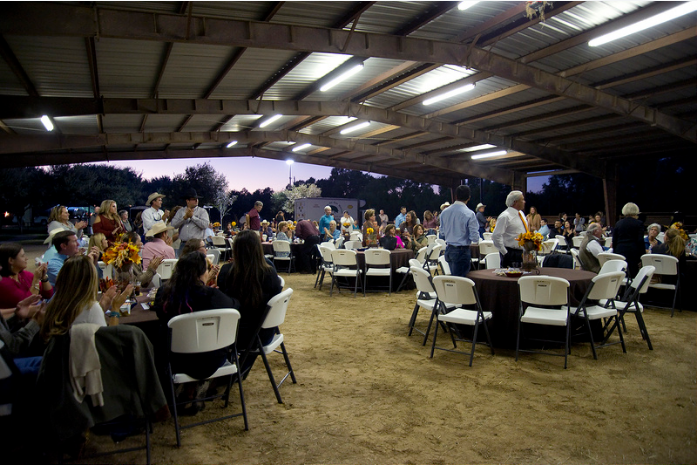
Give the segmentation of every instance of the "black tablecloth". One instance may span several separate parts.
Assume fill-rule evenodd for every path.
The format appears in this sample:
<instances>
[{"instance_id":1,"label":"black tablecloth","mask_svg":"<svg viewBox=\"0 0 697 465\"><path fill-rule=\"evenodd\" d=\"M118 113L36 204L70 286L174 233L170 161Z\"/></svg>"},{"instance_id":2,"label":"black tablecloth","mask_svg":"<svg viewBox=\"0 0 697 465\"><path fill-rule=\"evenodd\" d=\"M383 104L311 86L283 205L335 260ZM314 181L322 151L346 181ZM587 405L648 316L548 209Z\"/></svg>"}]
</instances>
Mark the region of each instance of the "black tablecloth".
<instances>
[{"instance_id":1,"label":"black tablecloth","mask_svg":"<svg viewBox=\"0 0 697 465\"><path fill-rule=\"evenodd\" d=\"M494 274L494 270L480 270L471 272L466 276L475 282L476 288L484 311L491 311L493 315L490 325L491 335L494 345L500 347L515 348L520 297L518 283L518 278L501 277ZM585 271L554 268L540 268L540 275L564 278L570 283L570 293L571 305L578 305L596 274Z\"/></svg>"}]
</instances>

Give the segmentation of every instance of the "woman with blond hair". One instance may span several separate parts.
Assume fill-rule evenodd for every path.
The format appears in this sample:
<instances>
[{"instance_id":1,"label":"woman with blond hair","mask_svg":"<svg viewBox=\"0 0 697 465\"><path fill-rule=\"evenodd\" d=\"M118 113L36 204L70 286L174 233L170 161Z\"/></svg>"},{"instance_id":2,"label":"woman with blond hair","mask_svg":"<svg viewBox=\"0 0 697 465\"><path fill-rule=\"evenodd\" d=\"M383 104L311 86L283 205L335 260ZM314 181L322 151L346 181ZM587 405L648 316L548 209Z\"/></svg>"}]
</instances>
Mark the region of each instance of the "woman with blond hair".
<instances>
[{"instance_id":1,"label":"woman with blond hair","mask_svg":"<svg viewBox=\"0 0 697 465\"><path fill-rule=\"evenodd\" d=\"M536 207L530 207L530 211L526 218L530 231L536 232L540 229L541 225L541 217L537 211Z\"/></svg>"},{"instance_id":2,"label":"woman with blond hair","mask_svg":"<svg viewBox=\"0 0 697 465\"><path fill-rule=\"evenodd\" d=\"M110 244L115 242L119 235L123 234L125 230L122 223L121 218L118 213L118 207L115 201L111 200L104 200L100 207L100 211L95 220L93 226L93 233L103 233Z\"/></svg>"},{"instance_id":3,"label":"woman with blond hair","mask_svg":"<svg viewBox=\"0 0 697 465\"><path fill-rule=\"evenodd\" d=\"M678 259L678 265L680 273L683 273L686 268L686 244L684 239L680 236L680 232L674 228L670 228L665 232L664 239L664 243L660 243L651 249L651 254L660 254L672 256ZM667 283L676 284L677 278L673 276L662 276L662 282Z\"/></svg>"},{"instance_id":4,"label":"woman with blond hair","mask_svg":"<svg viewBox=\"0 0 697 465\"><path fill-rule=\"evenodd\" d=\"M55 230L59 231L64 230L68 230L73 232L77 235L78 239L81 239L83 234L83 230L87 225L87 221L80 221L75 224L69 221L70 215L66 206L58 205L52 209L48 219L48 233L50 234Z\"/></svg>"},{"instance_id":5,"label":"woman with blond hair","mask_svg":"<svg viewBox=\"0 0 697 465\"><path fill-rule=\"evenodd\" d=\"M100 251L99 260L101 260L101 255L105 252L108 247L108 242L105 235L102 233L97 233L90 237L88 245L88 250L94 250L91 248L95 247Z\"/></svg>"},{"instance_id":6,"label":"woman with blond hair","mask_svg":"<svg viewBox=\"0 0 697 465\"><path fill-rule=\"evenodd\" d=\"M429 210L425 210L423 216L424 219L423 223L423 227L426 234L435 234L438 226L438 222L436 216Z\"/></svg>"}]
</instances>

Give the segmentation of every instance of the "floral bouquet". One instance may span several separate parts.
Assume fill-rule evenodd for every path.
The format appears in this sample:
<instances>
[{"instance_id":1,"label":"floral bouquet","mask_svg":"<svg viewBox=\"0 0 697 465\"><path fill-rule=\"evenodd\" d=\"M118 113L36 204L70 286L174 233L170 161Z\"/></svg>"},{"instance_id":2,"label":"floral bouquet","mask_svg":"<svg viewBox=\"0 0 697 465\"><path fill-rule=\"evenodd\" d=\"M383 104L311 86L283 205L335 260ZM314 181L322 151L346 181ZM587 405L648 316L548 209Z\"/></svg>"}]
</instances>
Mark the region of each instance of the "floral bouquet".
<instances>
[{"instance_id":1,"label":"floral bouquet","mask_svg":"<svg viewBox=\"0 0 697 465\"><path fill-rule=\"evenodd\" d=\"M544 237L539 233L534 233L529 231L521 234L517 237L518 244L522 246L526 250L531 250L540 251L542 243L544 242Z\"/></svg>"},{"instance_id":2,"label":"floral bouquet","mask_svg":"<svg viewBox=\"0 0 697 465\"><path fill-rule=\"evenodd\" d=\"M214 228L218 228L221 227L221 223L219 222L214 222L213 225Z\"/></svg>"},{"instance_id":3,"label":"floral bouquet","mask_svg":"<svg viewBox=\"0 0 697 465\"><path fill-rule=\"evenodd\" d=\"M378 243L376 231L371 227L367 227L369 228L366 228L366 232L365 245L368 247L376 247Z\"/></svg>"},{"instance_id":4,"label":"floral bouquet","mask_svg":"<svg viewBox=\"0 0 697 465\"><path fill-rule=\"evenodd\" d=\"M129 243L117 242L106 250L103 255L103 261L107 264L112 264L117 268L121 269L123 265L131 263L141 263L141 258L139 255L139 250L136 245Z\"/></svg>"},{"instance_id":5,"label":"floral bouquet","mask_svg":"<svg viewBox=\"0 0 697 465\"><path fill-rule=\"evenodd\" d=\"M680 237L688 243L690 239L688 235L683 228L683 223L679 222L674 222L670 227L670 229L676 229L679 233Z\"/></svg>"}]
</instances>

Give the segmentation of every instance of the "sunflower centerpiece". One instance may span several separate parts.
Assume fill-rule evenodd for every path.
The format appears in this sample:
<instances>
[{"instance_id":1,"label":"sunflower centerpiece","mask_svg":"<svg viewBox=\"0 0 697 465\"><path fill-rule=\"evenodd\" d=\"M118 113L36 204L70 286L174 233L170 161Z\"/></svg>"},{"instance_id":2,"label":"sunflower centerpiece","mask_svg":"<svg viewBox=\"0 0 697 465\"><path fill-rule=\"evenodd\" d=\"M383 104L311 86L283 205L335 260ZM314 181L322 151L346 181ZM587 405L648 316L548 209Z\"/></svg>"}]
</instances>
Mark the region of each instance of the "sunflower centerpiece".
<instances>
[{"instance_id":1,"label":"sunflower centerpiece","mask_svg":"<svg viewBox=\"0 0 697 465\"><path fill-rule=\"evenodd\" d=\"M378 246L378 242L377 233L372 227L368 227L367 229L366 227L366 234L365 243L367 247L376 247Z\"/></svg>"},{"instance_id":2,"label":"sunflower centerpiece","mask_svg":"<svg viewBox=\"0 0 697 465\"><path fill-rule=\"evenodd\" d=\"M541 249L544 238L540 233L528 231L520 234L517 238L518 244L523 247L523 258L522 269L525 271L539 271L537 268L538 264L537 259L537 254Z\"/></svg>"},{"instance_id":3,"label":"sunflower centerpiece","mask_svg":"<svg viewBox=\"0 0 697 465\"><path fill-rule=\"evenodd\" d=\"M121 276L125 274L131 275L130 274L133 263L140 264L141 262L141 258L139 254L139 249L135 244L124 242L116 242L103 253L102 260L107 264L112 264L117 271L117 275Z\"/></svg>"}]
</instances>

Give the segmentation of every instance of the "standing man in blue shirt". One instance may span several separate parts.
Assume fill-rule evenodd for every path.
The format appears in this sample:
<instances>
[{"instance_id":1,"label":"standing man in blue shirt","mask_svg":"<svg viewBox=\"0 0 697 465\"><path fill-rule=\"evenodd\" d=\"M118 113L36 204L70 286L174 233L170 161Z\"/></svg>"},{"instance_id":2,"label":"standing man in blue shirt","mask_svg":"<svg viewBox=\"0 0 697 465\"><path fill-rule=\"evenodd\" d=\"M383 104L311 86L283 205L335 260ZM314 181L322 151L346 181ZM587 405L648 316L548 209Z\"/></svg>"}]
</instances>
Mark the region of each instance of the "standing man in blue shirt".
<instances>
[{"instance_id":1,"label":"standing man in blue shirt","mask_svg":"<svg viewBox=\"0 0 697 465\"><path fill-rule=\"evenodd\" d=\"M442 212L440 219L440 230L444 235L446 243L445 259L450 267L452 275L464 277L468 274L471 264L470 244L479 242L479 228L475 213L467 207L466 203L470 198L470 188L465 185L459 185L455 193L456 201Z\"/></svg>"},{"instance_id":2,"label":"standing man in blue shirt","mask_svg":"<svg viewBox=\"0 0 697 465\"><path fill-rule=\"evenodd\" d=\"M400 207L400 214L395 217L395 223L394 223L396 228L399 229L400 225L406 220L406 216L407 210L405 206Z\"/></svg>"}]
</instances>

